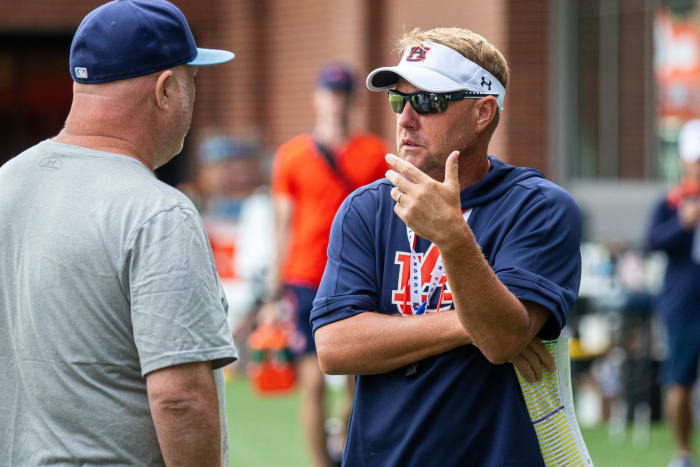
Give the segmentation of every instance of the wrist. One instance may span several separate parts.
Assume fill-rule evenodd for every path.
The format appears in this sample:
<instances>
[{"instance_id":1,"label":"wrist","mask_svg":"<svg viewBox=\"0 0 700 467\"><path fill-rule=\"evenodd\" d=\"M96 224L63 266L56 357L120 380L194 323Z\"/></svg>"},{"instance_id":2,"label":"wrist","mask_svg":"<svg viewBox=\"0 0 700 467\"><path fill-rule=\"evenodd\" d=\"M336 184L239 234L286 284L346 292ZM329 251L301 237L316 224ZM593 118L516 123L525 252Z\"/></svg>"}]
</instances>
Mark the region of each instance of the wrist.
<instances>
[{"instance_id":1,"label":"wrist","mask_svg":"<svg viewBox=\"0 0 700 467\"><path fill-rule=\"evenodd\" d=\"M473 238L471 231L465 221L460 215L459 219L454 221L443 231L444 233L443 237L434 242L443 256L452 252L457 251L465 247Z\"/></svg>"}]
</instances>

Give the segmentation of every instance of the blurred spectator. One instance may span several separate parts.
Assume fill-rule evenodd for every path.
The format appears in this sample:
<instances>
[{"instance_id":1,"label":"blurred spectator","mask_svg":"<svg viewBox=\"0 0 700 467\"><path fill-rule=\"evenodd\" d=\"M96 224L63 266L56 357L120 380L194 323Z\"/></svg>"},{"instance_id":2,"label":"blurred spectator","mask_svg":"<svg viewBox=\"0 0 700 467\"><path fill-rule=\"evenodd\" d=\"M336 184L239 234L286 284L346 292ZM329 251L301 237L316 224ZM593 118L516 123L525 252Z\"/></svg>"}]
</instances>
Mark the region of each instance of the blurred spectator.
<instances>
[{"instance_id":1,"label":"blurred spectator","mask_svg":"<svg viewBox=\"0 0 700 467\"><path fill-rule=\"evenodd\" d=\"M224 135L216 135L205 138L198 147L199 165L194 182L180 187L194 201L201 213L210 241L218 273L221 278L227 298L230 304L229 323L234 333L242 323L246 314L259 304L269 289L268 277L273 254L274 230L273 210L268 187L265 183L261 166L261 150L256 144Z\"/></svg>"},{"instance_id":2,"label":"blurred spectator","mask_svg":"<svg viewBox=\"0 0 700 467\"><path fill-rule=\"evenodd\" d=\"M198 153L200 165L194 188L196 199L203 213L214 216L236 219L240 216L241 209L246 198L252 194L263 183L258 156L258 149L255 144L219 135L204 139L200 145Z\"/></svg>"},{"instance_id":3,"label":"blurred spectator","mask_svg":"<svg viewBox=\"0 0 700 467\"><path fill-rule=\"evenodd\" d=\"M315 124L311 134L304 134L294 137L280 147L275 157L272 182L277 232L277 258L274 283L279 295L285 294L295 305L298 334L303 338L298 350L297 368L301 394L301 422L313 467L326 467L331 463L326 447L324 399L325 382L319 367L309 319L313 301L326 264L326 253L331 224L338 207L351 191L384 176L387 169L384 157L388 149L382 139L366 133L350 134L349 118L353 103L354 76L350 69L340 63L332 63L321 69L313 98Z\"/></svg>"},{"instance_id":4,"label":"blurred spectator","mask_svg":"<svg viewBox=\"0 0 700 467\"><path fill-rule=\"evenodd\" d=\"M664 251L669 258L662 292L658 298L657 307L665 321L668 333L669 349L667 372L666 411L675 436L676 454L669 466L687 467L692 465L690 441L692 437L692 390L697 378L697 370L700 359L700 264L692 258L693 243L700 217L700 120L692 120L683 126L679 135L679 151L685 177L655 207L648 234L647 245L649 249Z\"/></svg>"}]
</instances>

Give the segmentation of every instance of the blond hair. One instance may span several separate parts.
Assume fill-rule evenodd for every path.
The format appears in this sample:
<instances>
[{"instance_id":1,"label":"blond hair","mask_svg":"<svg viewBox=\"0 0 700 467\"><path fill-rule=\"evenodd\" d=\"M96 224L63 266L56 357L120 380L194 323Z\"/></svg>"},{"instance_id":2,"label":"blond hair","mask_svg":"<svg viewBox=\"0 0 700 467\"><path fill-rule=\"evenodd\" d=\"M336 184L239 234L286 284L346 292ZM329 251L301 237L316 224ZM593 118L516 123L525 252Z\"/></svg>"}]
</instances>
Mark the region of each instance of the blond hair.
<instances>
[{"instance_id":1,"label":"blond hair","mask_svg":"<svg viewBox=\"0 0 700 467\"><path fill-rule=\"evenodd\" d=\"M432 42L441 44L451 48L477 64L492 74L506 89L509 77L509 68L506 60L500 51L483 37L467 29L452 27L441 27L423 31L421 28L415 28L409 32L405 32L395 45L402 55L409 47L426 42Z\"/></svg>"}]
</instances>

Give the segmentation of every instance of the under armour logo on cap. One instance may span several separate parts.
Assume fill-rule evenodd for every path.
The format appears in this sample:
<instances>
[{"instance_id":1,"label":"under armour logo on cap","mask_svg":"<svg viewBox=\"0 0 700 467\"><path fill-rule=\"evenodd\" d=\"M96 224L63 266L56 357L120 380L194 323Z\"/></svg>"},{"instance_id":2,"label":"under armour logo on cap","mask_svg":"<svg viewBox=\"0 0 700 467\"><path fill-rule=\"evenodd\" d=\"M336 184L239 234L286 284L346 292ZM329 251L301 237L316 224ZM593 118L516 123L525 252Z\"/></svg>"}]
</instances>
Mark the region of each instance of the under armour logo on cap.
<instances>
[{"instance_id":1,"label":"under armour logo on cap","mask_svg":"<svg viewBox=\"0 0 700 467\"><path fill-rule=\"evenodd\" d=\"M488 87L488 90L491 90L491 81L487 81L486 79L487 78L482 76L481 81L481 83L480 83L482 87Z\"/></svg>"}]
</instances>

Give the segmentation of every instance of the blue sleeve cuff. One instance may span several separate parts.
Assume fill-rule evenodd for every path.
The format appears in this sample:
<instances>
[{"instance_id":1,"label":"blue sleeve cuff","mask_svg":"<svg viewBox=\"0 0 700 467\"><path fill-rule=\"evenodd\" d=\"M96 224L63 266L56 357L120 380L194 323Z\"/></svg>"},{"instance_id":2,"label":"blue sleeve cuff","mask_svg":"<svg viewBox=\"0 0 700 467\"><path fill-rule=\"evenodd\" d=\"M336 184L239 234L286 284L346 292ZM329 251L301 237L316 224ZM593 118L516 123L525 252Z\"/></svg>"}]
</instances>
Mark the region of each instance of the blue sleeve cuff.
<instances>
[{"instance_id":1,"label":"blue sleeve cuff","mask_svg":"<svg viewBox=\"0 0 700 467\"><path fill-rule=\"evenodd\" d=\"M319 328L325 325L354 316L361 313L371 311L378 311L378 304L373 300L366 296L356 295L351 296L332 296L322 297L315 300L310 320L313 334Z\"/></svg>"},{"instance_id":2,"label":"blue sleeve cuff","mask_svg":"<svg viewBox=\"0 0 700 467\"><path fill-rule=\"evenodd\" d=\"M544 339L553 339L557 338L566 322L566 313L572 306L576 296L574 292L564 288L545 278L524 270L510 270L497 272L497 277L519 300L533 302L542 306L550 312L550 317L537 335Z\"/></svg>"}]
</instances>

